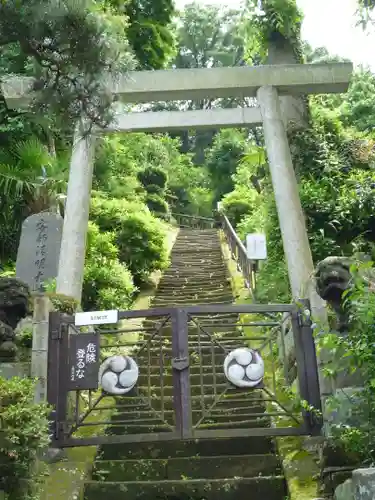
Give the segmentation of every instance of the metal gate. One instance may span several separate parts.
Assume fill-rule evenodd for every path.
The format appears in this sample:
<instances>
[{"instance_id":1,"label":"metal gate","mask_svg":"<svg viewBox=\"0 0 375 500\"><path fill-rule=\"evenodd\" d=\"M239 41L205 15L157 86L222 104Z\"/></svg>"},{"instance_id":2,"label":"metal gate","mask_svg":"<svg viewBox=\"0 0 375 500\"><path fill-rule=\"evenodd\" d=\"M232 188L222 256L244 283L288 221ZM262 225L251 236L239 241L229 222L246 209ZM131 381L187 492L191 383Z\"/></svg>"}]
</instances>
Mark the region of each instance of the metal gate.
<instances>
[{"instance_id":1,"label":"metal gate","mask_svg":"<svg viewBox=\"0 0 375 500\"><path fill-rule=\"evenodd\" d=\"M91 313L90 322L109 322L114 323L91 326L79 326L78 316L68 316L54 312L50 314L48 400L54 409L52 417L54 445L60 447L114 443L191 439L224 438L238 436L317 435L321 430L319 384L315 348L307 300L297 304L281 305L213 305L117 312Z\"/></svg>"}]
</instances>

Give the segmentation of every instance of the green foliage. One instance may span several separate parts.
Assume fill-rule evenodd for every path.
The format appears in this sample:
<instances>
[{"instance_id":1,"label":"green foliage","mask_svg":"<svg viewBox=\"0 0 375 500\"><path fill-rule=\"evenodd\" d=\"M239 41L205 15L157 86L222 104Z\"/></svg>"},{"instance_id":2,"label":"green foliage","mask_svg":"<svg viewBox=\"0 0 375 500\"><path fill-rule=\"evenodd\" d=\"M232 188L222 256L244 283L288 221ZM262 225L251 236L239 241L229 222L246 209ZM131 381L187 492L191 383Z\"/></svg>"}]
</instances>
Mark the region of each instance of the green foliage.
<instances>
[{"instance_id":1,"label":"green foliage","mask_svg":"<svg viewBox=\"0 0 375 500\"><path fill-rule=\"evenodd\" d=\"M216 5L209 5L203 6L194 2L186 5L180 17L180 24L178 32L178 53L175 60L176 67L181 68L236 66L241 62L244 54L244 40L241 31L241 11L226 8Z\"/></svg>"},{"instance_id":2,"label":"green foliage","mask_svg":"<svg viewBox=\"0 0 375 500\"><path fill-rule=\"evenodd\" d=\"M363 29L366 29L369 23L370 23L374 24L374 20L373 13L375 6L375 1L373 0L357 0L357 1L359 8L360 22L362 25Z\"/></svg>"},{"instance_id":3,"label":"green foliage","mask_svg":"<svg viewBox=\"0 0 375 500\"><path fill-rule=\"evenodd\" d=\"M82 306L83 310L127 309L130 305L134 294L136 290L133 284L132 276L126 265L119 261L119 250L115 244L115 235L109 232L105 233L101 233L98 226L91 222L89 226L82 298Z\"/></svg>"},{"instance_id":4,"label":"green foliage","mask_svg":"<svg viewBox=\"0 0 375 500\"><path fill-rule=\"evenodd\" d=\"M49 153L44 145L37 138L30 138L28 140L11 144L7 149L0 150L0 190L6 197L13 196L24 199L26 203L30 206L30 211L34 212L49 208L54 201L56 204L56 196L64 190L66 185L67 171L67 162L65 158L61 158L61 161Z\"/></svg>"},{"instance_id":5,"label":"green foliage","mask_svg":"<svg viewBox=\"0 0 375 500\"><path fill-rule=\"evenodd\" d=\"M166 186L166 182L178 172L188 163L188 158L179 151L180 145L178 141L165 136L146 134L128 134L122 138L115 136L101 140L95 166L95 176L94 183L95 189L106 192L109 196L129 200L140 200L144 194L144 189L138 179L151 174L150 181L145 177L145 185L152 184L159 185L163 190ZM155 182L151 181L155 174Z\"/></svg>"},{"instance_id":6,"label":"green foliage","mask_svg":"<svg viewBox=\"0 0 375 500\"><path fill-rule=\"evenodd\" d=\"M93 184L95 190L100 191L102 196L105 192L108 197L115 198L124 199L128 201L133 200L138 200L142 189L136 176L137 166L136 159L137 149L132 147L131 143L128 145L117 136L103 137L98 143L96 150L95 164ZM129 135L125 138L129 141Z\"/></svg>"},{"instance_id":7,"label":"green foliage","mask_svg":"<svg viewBox=\"0 0 375 500\"><path fill-rule=\"evenodd\" d=\"M372 466L375 461L375 361L375 310L374 271L373 262L353 264L351 271L353 278L350 284L350 288L344 293L344 306L349 314L350 322L348 335L343 337L332 334L325 334L318 339L320 348L329 349L333 356L333 360L330 364L325 366L325 376L335 379L343 369L343 359L347 361L351 374L360 371L363 382L363 389L359 389L355 395L348 395L349 407L351 403L351 419L347 422L337 423L332 426L333 435L350 454L356 453L364 464ZM337 410L337 400L333 397L327 404L332 412Z\"/></svg>"},{"instance_id":8,"label":"green foliage","mask_svg":"<svg viewBox=\"0 0 375 500\"><path fill-rule=\"evenodd\" d=\"M179 151L180 143L177 139L163 138L163 145L168 153L168 161L163 162L163 168L166 172L168 176L167 198L172 212L183 213L194 215L210 216L212 211L212 192L210 188L210 176L205 166L198 166L194 165L189 154L183 154Z\"/></svg>"},{"instance_id":9,"label":"green foliage","mask_svg":"<svg viewBox=\"0 0 375 500\"><path fill-rule=\"evenodd\" d=\"M220 131L217 136L211 149L209 150L207 160L207 168L210 174L212 187L214 194L214 201L220 200L223 195L232 191L234 187L234 183L232 176L236 171L237 166L241 159L246 149L245 136L241 131L231 129Z\"/></svg>"},{"instance_id":10,"label":"green foliage","mask_svg":"<svg viewBox=\"0 0 375 500\"><path fill-rule=\"evenodd\" d=\"M251 214L254 207L254 199L255 195L245 186L242 188L240 187L230 193L225 195L222 202L225 213L234 228L236 228L244 216Z\"/></svg>"},{"instance_id":11,"label":"green foliage","mask_svg":"<svg viewBox=\"0 0 375 500\"><path fill-rule=\"evenodd\" d=\"M306 41L302 43L304 58L304 63L319 63L319 64L323 63L346 62L350 62L350 60L337 56L332 56L325 47L320 47L314 48Z\"/></svg>"},{"instance_id":12,"label":"green foliage","mask_svg":"<svg viewBox=\"0 0 375 500\"><path fill-rule=\"evenodd\" d=\"M154 184L150 184L148 185L146 190L148 194L156 194L162 196L164 195L164 188Z\"/></svg>"},{"instance_id":13,"label":"green foliage","mask_svg":"<svg viewBox=\"0 0 375 500\"><path fill-rule=\"evenodd\" d=\"M100 227L101 231L110 232L114 232L119 231L124 220L133 213L144 213L148 210L143 203L139 201L130 201L113 198L106 198L99 196L95 196L91 199L90 212L90 218Z\"/></svg>"},{"instance_id":14,"label":"green foliage","mask_svg":"<svg viewBox=\"0 0 375 500\"><path fill-rule=\"evenodd\" d=\"M0 437L1 441L0 454L0 490L4 491L7 499L28 500L36 500L40 498L38 488L43 479L42 470L37 465L37 458L49 443L49 408L44 404L34 404L34 380L14 378L7 380L0 377Z\"/></svg>"},{"instance_id":15,"label":"green foliage","mask_svg":"<svg viewBox=\"0 0 375 500\"><path fill-rule=\"evenodd\" d=\"M300 37L301 25L303 16L297 5L296 0L260 0L250 0L250 5L253 13L252 22L254 29L254 36L258 39L257 42L264 57L268 49L271 42L281 43L285 40L290 42L295 53L297 62L302 62L303 57Z\"/></svg>"},{"instance_id":16,"label":"green foliage","mask_svg":"<svg viewBox=\"0 0 375 500\"><path fill-rule=\"evenodd\" d=\"M50 299L53 306L54 310L70 315L74 315L80 308L79 302L75 299L71 297L61 294L54 292L47 292L46 294Z\"/></svg>"},{"instance_id":17,"label":"green foliage","mask_svg":"<svg viewBox=\"0 0 375 500\"><path fill-rule=\"evenodd\" d=\"M113 96L108 94L101 76L109 76L125 70L131 66L131 60L127 51L127 41L124 35L125 21L124 16L117 16L92 0L8 0L0 3L0 21L1 43L3 50L16 51L20 71L29 74L37 79L34 89L41 91L37 104L38 113L49 112L60 117L60 123L75 121L81 118L87 119L90 125L105 126L112 117L110 106L113 101Z\"/></svg>"},{"instance_id":18,"label":"green foliage","mask_svg":"<svg viewBox=\"0 0 375 500\"><path fill-rule=\"evenodd\" d=\"M150 192L147 186L157 186L163 191L166 187L168 179L167 173L160 167L149 167L145 169L140 171L139 171L137 175L139 180L146 190L146 191Z\"/></svg>"},{"instance_id":19,"label":"green foliage","mask_svg":"<svg viewBox=\"0 0 375 500\"><path fill-rule=\"evenodd\" d=\"M150 211L155 213L156 214L167 214L169 210L169 208L167 202L160 196L156 194L152 194L150 193L146 198L146 204Z\"/></svg>"},{"instance_id":20,"label":"green foliage","mask_svg":"<svg viewBox=\"0 0 375 500\"><path fill-rule=\"evenodd\" d=\"M172 0L109 0L110 4L115 7L118 11L125 14L129 21L129 25L126 31L127 38L135 54L141 69L162 69L166 64L174 53L174 37L171 24L174 11L174 4Z\"/></svg>"},{"instance_id":21,"label":"green foliage","mask_svg":"<svg viewBox=\"0 0 375 500\"><path fill-rule=\"evenodd\" d=\"M165 238L166 234L162 222L148 214L132 213L122 222L120 230L117 232L116 241L119 251L119 257L120 261L126 263L135 279L136 283L139 283L147 278L148 275L155 270L164 269L168 263L165 242Z\"/></svg>"},{"instance_id":22,"label":"green foliage","mask_svg":"<svg viewBox=\"0 0 375 500\"><path fill-rule=\"evenodd\" d=\"M5 148L0 149L0 260L15 259L22 223L27 216L50 208L57 211L62 200L61 195L65 191L67 172L67 163L66 155L60 154L56 157L48 152L46 148L38 139L31 137L27 140L11 143Z\"/></svg>"},{"instance_id":23,"label":"green foliage","mask_svg":"<svg viewBox=\"0 0 375 500\"><path fill-rule=\"evenodd\" d=\"M125 202L125 200L94 198L91 205L91 218L99 226L102 231L112 231L114 239L110 239L116 246L111 250L116 251L117 246L119 260L128 267L138 284L152 271L164 268L166 261L166 252L164 244L165 232L163 225L153 216L149 212L145 205ZM163 213L165 200L160 199L157 209ZM156 197L155 204L159 201Z\"/></svg>"},{"instance_id":24,"label":"green foliage","mask_svg":"<svg viewBox=\"0 0 375 500\"><path fill-rule=\"evenodd\" d=\"M22 348L31 349L32 347L32 343L33 333L32 328L24 328L24 329L16 334L15 342L17 346Z\"/></svg>"},{"instance_id":25,"label":"green foliage","mask_svg":"<svg viewBox=\"0 0 375 500\"><path fill-rule=\"evenodd\" d=\"M249 215L244 217L237 227L237 232L243 241L247 234L254 232L261 232L265 234L267 239L267 250L268 256L266 261L262 265L257 275L256 296L257 301L264 303L288 303L291 299L287 268L284 256L282 237L278 222L275 202L270 185L267 185L261 197L260 195L254 204L253 212Z\"/></svg>"},{"instance_id":26,"label":"green foliage","mask_svg":"<svg viewBox=\"0 0 375 500\"><path fill-rule=\"evenodd\" d=\"M344 102L340 111L345 124L352 126L361 131L371 132L375 130L375 76L368 70L362 70L354 73L348 93L344 98Z\"/></svg>"},{"instance_id":27,"label":"green foliage","mask_svg":"<svg viewBox=\"0 0 375 500\"><path fill-rule=\"evenodd\" d=\"M185 5L178 21L178 39L177 54L173 62L173 67L180 68L204 68L234 66L243 65L245 60L246 35L244 28L244 9L238 10L226 8L222 5L202 5L196 1ZM175 133L182 141L182 151L186 153L194 152L193 161L195 165L202 165L205 161L207 149L211 147L218 130L207 130L185 131ZM185 103L176 103L168 104L168 109L196 109L203 110L218 107L233 107L237 101L231 98L223 99L206 98L199 100L190 100ZM238 100L242 104L243 100Z\"/></svg>"}]
</instances>

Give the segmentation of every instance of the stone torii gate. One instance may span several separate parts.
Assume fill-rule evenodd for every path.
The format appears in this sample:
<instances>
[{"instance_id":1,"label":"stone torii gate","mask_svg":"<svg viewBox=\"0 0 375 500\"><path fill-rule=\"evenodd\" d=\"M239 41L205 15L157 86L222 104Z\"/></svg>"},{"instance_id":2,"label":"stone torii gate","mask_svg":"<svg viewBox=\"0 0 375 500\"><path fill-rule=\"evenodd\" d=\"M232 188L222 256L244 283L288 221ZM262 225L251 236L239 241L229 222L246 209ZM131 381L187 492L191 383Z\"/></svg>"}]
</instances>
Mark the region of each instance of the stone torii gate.
<instances>
[{"instance_id":1,"label":"stone torii gate","mask_svg":"<svg viewBox=\"0 0 375 500\"><path fill-rule=\"evenodd\" d=\"M117 95L122 102L135 104L153 101L166 101L210 98L247 97L256 97L259 107L196 111L121 113L106 130L98 130L83 138L77 128L72 153L57 283L57 292L80 299L81 295L91 188L92 182L95 139L97 135L118 132L167 132L173 130L230 127L251 127L263 125L265 141L293 298L304 296L310 298L314 316L324 320L325 314L324 304L316 293L312 278L314 268L286 131L285 124L291 117L285 116L283 96L300 96L310 94L342 93L347 91L353 68L351 63L305 65L297 64L232 68L189 69L131 72L107 83L108 90ZM2 90L8 107L21 107L29 102L33 79L12 77L2 82Z\"/></svg>"}]
</instances>

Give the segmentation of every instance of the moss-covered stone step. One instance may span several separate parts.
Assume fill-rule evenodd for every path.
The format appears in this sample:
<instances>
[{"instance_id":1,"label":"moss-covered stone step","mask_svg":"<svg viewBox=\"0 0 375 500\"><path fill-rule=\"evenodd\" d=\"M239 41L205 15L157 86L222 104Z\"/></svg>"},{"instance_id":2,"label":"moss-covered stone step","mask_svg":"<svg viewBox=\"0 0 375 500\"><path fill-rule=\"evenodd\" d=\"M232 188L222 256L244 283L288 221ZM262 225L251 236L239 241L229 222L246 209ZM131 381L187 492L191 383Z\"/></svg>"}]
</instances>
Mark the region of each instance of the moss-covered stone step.
<instances>
[{"instance_id":1,"label":"moss-covered stone step","mask_svg":"<svg viewBox=\"0 0 375 500\"><path fill-rule=\"evenodd\" d=\"M269 455L244 455L229 457L224 456L210 457L197 457L162 459L125 460L103 461L95 461L92 475L92 479L96 481L132 481L139 480L143 481L164 480L179 480L184 478L197 479L205 478L250 477L278 475L282 472L280 462L276 456L268 454Z\"/></svg>"},{"instance_id":2,"label":"moss-covered stone step","mask_svg":"<svg viewBox=\"0 0 375 500\"><path fill-rule=\"evenodd\" d=\"M202 384L213 384L215 378L217 383L226 383L226 378L223 371L223 367L219 367L221 368L216 372L215 377L212 373L212 368L210 373L203 373L202 376L198 373L190 374L190 383L193 385L199 385L202 381ZM141 373L138 380L138 385L146 385L149 379L152 386L153 385L160 384L160 375L157 371L153 372L150 370L151 375L148 377L147 373L142 375ZM173 382L173 374L166 374L163 376L163 380L166 385L171 385Z\"/></svg>"},{"instance_id":3,"label":"moss-covered stone step","mask_svg":"<svg viewBox=\"0 0 375 500\"><path fill-rule=\"evenodd\" d=\"M215 389L218 394L231 389L229 383L218 383L215 387L211 386L191 385L190 388L190 392L194 397L201 394L210 395L215 393ZM163 386L163 393L165 397L170 397L174 395L174 386ZM157 398L160 397L161 391L160 385L152 387L151 391L151 397ZM139 391L143 394L148 395L148 387L138 385L137 387Z\"/></svg>"},{"instance_id":4,"label":"moss-covered stone step","mask_svg":"<svg viewBox=\"0 0 375 500\"><path fill-rule=\"evenodd\" d=\"M195 278L195 283L199 283L199 278L205 279L210 278L224 277L227 278L228 274L227 270L222 263L211 266L212 265L201 263L196 265L182 266L181 265L173 267L173 260L172 262L172 266L167 269L163 275L163 279L167 279L168 277L175 276L180 277L184 276L188 277Z\"/></svg>"},{"instance_id":5,"label":"moss-covered stone step","mask_svg":"<svg viewBox=\"0 0 375 500\"><path fill-rule=\"evenodd\" d=\"M223 265L223 259L221 255L213 251L208 247L201 250L196 246L189 246L188 251L184 252L181 251L172 253L171 264L168 270L176 270L190 268L198 268L199 266L207 268L211 267L217 269L226 269Z\"/></svg>"},{"instance_id":6,"label":"moss-covered stone step","mask_svg":"<svg viewBox=\"0 0 375 500\"><path fill-rule=\"evenodd\" d=\"M180 277L173 279L164 277L159 284L158 294L164 293L179 292L177 291L185 292L198 293L203 291L222 292L230 292L230 282L226 279L222 281L219 280L214 277L210 276L209 272L207 271L205 276L200 279L202 280L194 280L193 276L189 277L185 280Z\"/></svg>"},{"instance_id":7,"label":"moss-covered stone step","mask_svg":"<svg viewBox=\"0 0 375 500\"><path fill-rule=\"evenodd\" d=\"M234 414L228 415L223 412L222 414L207 414L204 419L198 415L195 415L194 422L199 422L198 429L201 430L205 429L209 430L222 429L238 429L261 428L270 428L270 418L265 416L254 416L250 413L246 414ZM112 422L111 427L120 427L122 434L150 433L169 432L170 430L167 424L172 427L174 420L174 414L172 413L159 417L155 416L151 417L134 418L125 413L120 413L112 416ZM119 430L114 433L118 434Z\"/></svg>"},{"instance_id":8,"label":"moss-covered stone step","mask_svg":"<svg viewBox=\"0 0 375 500\"><path fill-rule=\"evenodd\" d=\"M194 500L250 500L264 500L265 496L269 500L284 500L287 493L285 481L282 476L262 477L238 479L203 479L172 481L134 482L86 482L85 487L84 500L117 500L122 497L131 500L179 499Z\"/></svg>"},{"instance_id":9,"label":"moss-covered stone step","mask_svg":"<svg viewBox=\"0 0 375 500\"><path fill-rule=\"evenodd\" d=\"M165 287L163 291L163 296L174 295L181 295L188 296L196 294L203 297L208 296L212 296L226 294L226 295L231 294L231 290L228 286L220 285L213 286L205 288L200 286L195 287L185 286L183 285L179 287L175 286L176 287Z\"/></svg>"},{"instance_id":10,"label":"moss-covered stone step","mask_svg":"<svg viewBox=\"0 0 375 500\"><path fill-rule=\"evenodd\" d=\"M204 412L198 405L192 411L192 420L194 425L200 422L206 423L215 422L219 424L223 423L225 427L230 427L232 422L236 428L245 427L245 428L264 427L268 427L267 422L267 415L264 415L264 407L261 405L255 406L248 402L247 406L240 408L233 408L229 405L217 405L212 408L206 408ZM169 425L174 425L175 419L175 410L172 405L164 405L164 412L162 408L153 408L130 406L125 405L118 408L114 408L111 418L114 425L120 422L131 424L137 422L143 425L150 424L159 424L167 421ZM92 414L92 420L96 422L100 411ZM255 419L263 419L258 422L254 422ZM246 421L244 425L239 424Z\"/></svg>"},{"instance_id":11,"label":"moss-covered stone step","mask_svg":"<svg viewBox=\"0 0 375 500\"><path fill-rule=\"evenodd\" d=\"M206 365L210 362L221 365L223 364L227 353L221 349L213 352L209 347L203 348L200 354L199 349L190 349L190 366L200 365L201 363ZM160 353L153 351L147 356L142 353L133 355L134 360L135 359L139 366L140 371L147 372L147 364L149 361L154 365L160 362ZM172 352L167 352L163 351L163 363L166 368L169 368L172 364L172 358L173 360ZM238 347L243 344L239 343ZM160 383L156 385L160 386Z\"/></svg>"},{"instance_id":12,"label":"moss-covered stone step","mask_svg":"<svg viewBox=\"0 0 375 500\"><path fill-rule=\"evenodd\" d=\"M206 281L207 285L203 287L201 281L193 281L193 277L188 283L176 283L173 281L168 281L163 278L159 281L158 289L157 292L158 294L172 291L178 291L179 289L186 290L193 292L198 292L203 289L210 291L231 291L230 281L228 278L223 281L219 282L214 279L210 279L209 276L206 276Z\"/></svg>"},{"instance_id":13,"label":"moss-covered stone step","mask_svg":"<svg viewBox=\"0 0 375 500\"><path fill-rule=\"evenodd\" d=\"M227 291L228 292L219 291L216 293L208 293L203 290L203 291L187 293L185 292L177 292L171 293L169 292L162 295L164 296L159 296L152 300L152 303L163 301L167 302L171 301L177 304L184 301L195 301L199 300L201 303L207 304L212 303L213 300L216 300L220 302L226 302L230 303L233 301L233 297L231 293Z\"/></svg>"},{"instance_id":14,"label":"moss-covered stone step","mask_svg":"<svg viewBox=\"0 0 375 500\"><path fill-rule=\"evenodd\" d=\"M128 459L165 459L169 458L203 456L207 457L218 456L253 455L275 453L275 444L273 439L269 437L260 437L256 436L249 438L238 437L225 439L214 439L187 441L170 441L155 443L148 443L142 442L138 443L116 444L103 445L97 458L103 460Z\"/></svg>"},{"instance_id":15,"label":"moss-covered stone step","mask_svg":"<svg viewBox=\"0 0 375 500\"><path fill-rule=\"evenodd\" d=\"M189 326L188 339L190 344L194 345L200 340L210 341L214 340L218 342L225 341L226 339L231 340L241 340L248 342L248 338L242 335L239 327L235 325L230 325L206 326L199 327L195 326ZM154 344L158 344L171 345L172 339L171 333L168 328L162 328L160 331L161 340L158 334L157 336L154 329L149 329L146 331L140 333L140 340L150 341Z\"/></svg>"},{"instance_id":16,"label":"moss-covered stone step","mask_svg":"<svg viewBox=\"0 0 375 500\"><path fill-rule=\"evenodd\" d=\"M225 282L227 278L227 274L225 270L219 271L212 271L208 269L201 269L198 275L193 271L181 271L180 273L172 272L166 272L164 276L164 283L170 281L174 281L179 280L182 284L186 279L185 283L189 280L193 281L202 285L202 286L206 283L210 283L214 280L218 282L219 281Z\"/></svg>"},{"instance_id":17,"label":"moss-covered stone step","mask_svg":"<svg viewBox=\"0 0 375 500\"><path fill-rule=\"evenodd\" d=\"M217 364L223 364L227 353L231 350L226 347L226 351L218 347L214 350L209 345L202 347L200 353L198 348L193 347L189 349L190 359L190 365L198 365L202 363L206 365L211 362ZM134 353L133 357L137 361L140 370L147 370L147 363L150 362L154 365L160 362L160 352L156 348L152 350L151 349L149 354L143 352L138 354ZM171 350L169 351L163 349L163 364L167 367L171 366L173 356ZM236 347L244 345L240 341Z\"/></svg>"},{"instance_id":18,"label":"moss-covered stone step","mask_svg":"<svg viewBox=\"0 0 375 500\"><path fill-rule=\"evenodd\" d=\"M121 421L128 421L159 423L164 420L173 424L175 415L175 409L166 410L162 413L161 411L154 408L150 408L131 406L117 408L113 406L114 413L111 417L114 423ZM225 407L218 405L218 406L207 410L205 422L212 420L216 422L228 421L229 418L232 421L243 421L250 418L262 417L264 412L264 406L260 405L249 405L241 408L233 408L229 406ZM192 411L192 418L194 424L202 419L202 409L196 409Z\"/></svg>"},{"instance_id":19,"label":"moss-covered stone step","mask_svg":"<svg viewBox=\"0 0 375 500\"><path fill-rule=\"evenodd\" d=\"M204 366L197 365L190 365L190 375L199 374L201 368L203 374L212 374L214 368L217 374L224 369L222 364L218 364L214 366L212 365L202 365ZM150 373L155 374L160 378L160 365L150 365ZM164 372L168 375L172 373L172 365L164 367ZM139 374L142 376L142 373Z\"/></svg>"},{"instance_id":20,"label":"moss-covered stone step","mask_svg":"<svg viewBox=\"0 0 375 500\"><path fill-rule=\"evenodd\" d=\"M132 405L126 404L119 406L113 406L113 414L111 418L115 421L124 420L143 420L166 421L170 423L174 423L175 410L169 399L164 402L164 411L162 412L162 404L152 400L150 405ZM216 405L211 407L205 403L205 421L213 420L219 422L231 420L235 422L246 420L252 418L262 417L264 412L264 403L253 404L248 400L246 401L240 401L234 405L217 403ZM194 424L203 418L203 411L201 407L201 402L196 400L192 407L192 416ZM100 409L92 413L92 416L100 414Z\"/></svg>"},{"instance_id":21,"label":"moss-covered stone step","mask_svg":"<svg viewBox=\"0 0 375 500\"><path fill-rule=\"evenodd\" d=\"M173 275L180 276L184 275L194 277L195 274L198 274L199 276L206 277L204 271L208 272L208 276L214 276L223 275L227 276L227 272L223 265L223 263L219 261L215 262L199 262L197 258L197 261L193 263L172 263L172 266L169 267L164 276L169 276Z\"/></svg>"},{"instance_id":22,"label":"moss-covered stone step","mask_svg":"<svg viewBox=\"0 0 375 500\"><path fill-rule=\"evenodd\" d=\"M152 303L152 307L158 308L159 307L170 307L187 306L202 305L202 299L194 299L190 298L185 300L186 299L166 299L155 299ZM223 298L225 299L211 298L213 299L206 298L204 302L205 305L230 305L233 301L232 297L230 300Z\"/></svg>"},{"instance_id":23,"label":"moss-covered stone step","mask_svg":"<svg viewBox=\"0 0 375 500\"><path fill-rule=\"evenodd\" d=\"M191 401L192 411L198 414L203 412L202 405L204 405L204 408L208 415L222 412L227 415L239 413L245 414L248 413L261 413L264 409L264 402L260 396L254 400L251 396L233 399L227 399L223 398L219 401L215 398L214 394L209 395L205 394L203 397L199 396L194 396ZM174 409L173 396L166 397L161 402L160 393L149 401L145 401L147 394L144 395L144 398L128 398L124 400L119 399L115 402L107 402L103 399L103 404L98 405L92 412L93 416L96 412L100 412L102 407L109 409L113 408L118 413L126 413L130 415L139 411L144 412L143 415L151 411L156 412L160 411L163 407L166 412L173 413Z\"/></svg>"},{"instance_id":24,"label":"moss-covered stone step","mask_svg":"<svg viewBox=\"0 0 375 500\"><path fill-rule=\"evenodd\" d=\"M210 350L214 349L218 353L226 354L223 350L227 345L230 350L232 345L246 345L249 341L244 337L239 336L234 338L230 337L226 341L225 337L221 338L215 338L202 331L199 340L196 334L194 339L189 339L188 346L190 352L195 352L200 347L205 350L210 349ZM148 352L152 353L160 353L160 349L161 347L166 357L172 352L172 342L167 338L160 338L156 336L152 340L150 344L146 347L141 343L135 346L139 349L134 348L132 352L134 356L141 355L145 357L147 356Z\"/></svg>"},{"instance_id":25,"label":"moss-covered stone step","mask_svg":"<svg viewBox=\"0 0 375 500\"><path fill-rule=\"evenodd\" d=\"M195 315L191 316L195 319L198 318L199 322L202 326L209 325L215 325L219 326L229 324L237 324L239 321L238 314L230 313L220 313L212 314L208 314ZM172 326L167 322L164 327L161 323L163 323L165 318L156 320L152 319L145 319L143 323L143 328L154 328L158 327L163 328L169 328ZM192 320L190 320L190 326L194 325Z\"/></svg>"}]
</instances>

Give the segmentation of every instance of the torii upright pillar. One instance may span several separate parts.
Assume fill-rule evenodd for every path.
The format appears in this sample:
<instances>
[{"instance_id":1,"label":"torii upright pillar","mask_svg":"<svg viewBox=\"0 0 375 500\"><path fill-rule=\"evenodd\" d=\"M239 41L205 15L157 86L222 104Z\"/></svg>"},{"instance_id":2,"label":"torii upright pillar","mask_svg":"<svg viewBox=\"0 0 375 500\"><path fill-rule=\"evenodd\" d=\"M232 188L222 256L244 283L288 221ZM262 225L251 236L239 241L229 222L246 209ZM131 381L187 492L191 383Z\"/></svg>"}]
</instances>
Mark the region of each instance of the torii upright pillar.
<instances>
[{"instance_id":1,"label":"torii upright pillar","mask_svg":"<svg viewBox=\"0 0 375 500\"><path fill-rule=\"evenodd\" d=\"M298 186L293 166L291 154L281 109L279 96L276 88L271 86L262 86L257 93L257 98L260 106L263 122L264 135L271 176L287 265L292 294L295 299L306 297L310 299L311 306L314 317L325 324L327 316L324 302L318 295L315 289L313 277L314 273L314 266L306 228L304 216L299 195Z\"/></svg>"},{"instance_id":2,"label":"torii upright pillar","mask_svg":"<svg viewBox=\"0 0 375 500\"><path fill-rule=\"evenodd\" d=\"M74 135L66 202L57 280L57 292L74 298L79 302L81 299L86 249L86 241L88 224L93 171L93 165L95 146L95 136L91 134L82 136L78 126Z\"/></svg>"}]
</instances>

